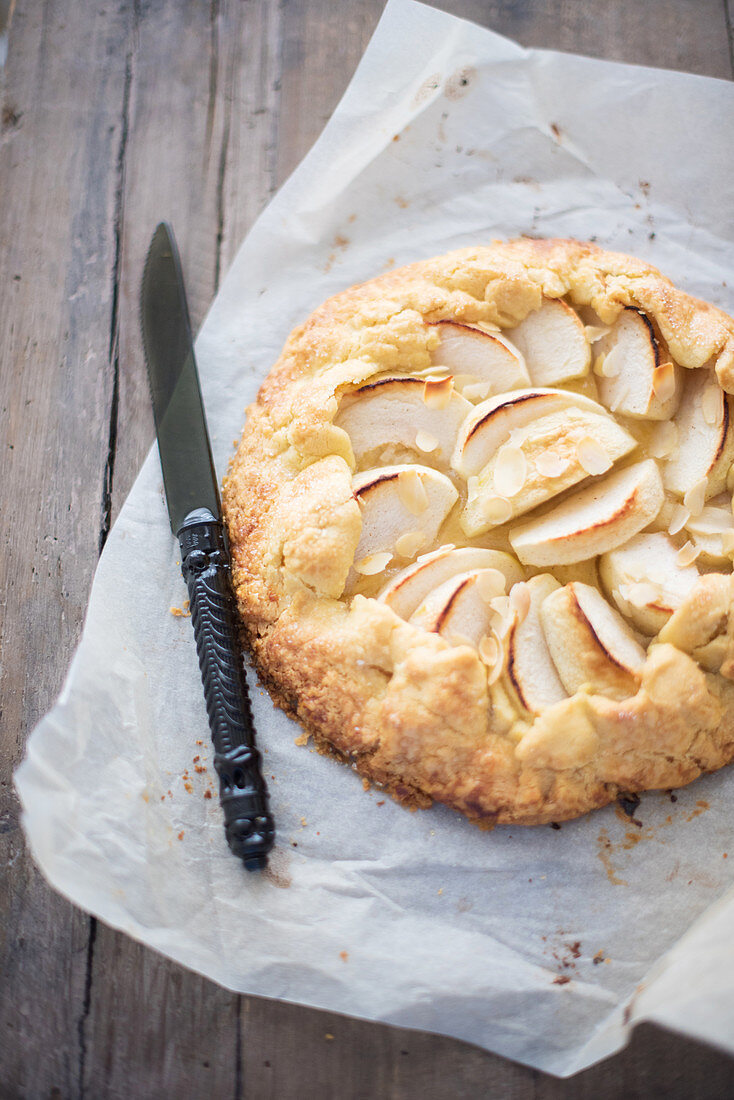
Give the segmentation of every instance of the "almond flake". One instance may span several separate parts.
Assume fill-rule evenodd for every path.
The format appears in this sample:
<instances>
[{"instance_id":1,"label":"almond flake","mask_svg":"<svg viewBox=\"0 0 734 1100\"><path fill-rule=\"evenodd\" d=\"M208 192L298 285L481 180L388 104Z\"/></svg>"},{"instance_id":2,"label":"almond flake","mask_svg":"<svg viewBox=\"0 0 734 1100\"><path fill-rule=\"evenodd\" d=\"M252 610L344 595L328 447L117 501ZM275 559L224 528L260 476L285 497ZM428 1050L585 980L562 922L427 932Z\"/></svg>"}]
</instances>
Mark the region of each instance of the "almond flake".
<instances>
[{"instance_id":1,"label":"almond flake","mask_svg":"<svg viewBox=\"0 0 734 1100\"><path fill-rule=\"evenodd\" d=\"M429 501L426 489L418 473L414 470L406 470L399 474L397 480L398 495L405 508L414 515L419 515L428 507Z\"/></svg>"},{"instance_id":2,"label":"almond flake","mask_svg":"<svg viewBox=\"0 0 734 1100\"><path fill-rule=\"evenodd\" d=\"M499 657L493 667L489 672L488 677L488 684L491 686L498 680L502 673L504 668L504 653L501 648Z\"/></svg>"},{"instance_id":3,"label":"almond flake","mask_svg":"<svg viewBox=\"0 0 734 1100\"><path fill-rule=\"evenodd\" d=\"M510 608L514 613L518 624L524 621L530 609L531 603L529 591L527 584L523 581L515 583L512 588L509 595L509 602Z\"/></svg>"},{"instance_id":4,"label":"almond flake","mask_svg":"<svg viewBox=\"0 0 734 1100\"><path fill-rule=\"evenodd\" d=\"M723 393L717 384L713 383L707 386L704 390L701 399L701 406L703 418L707 425L712 426L716 426L721 422L723 415Z\"/></svg>"},{"instance_id":5,"label":"almond flake","mask_svg":"<svg viewBox=\"0 0 734 1100\"><path fill-rule=\"evenodd\" d=\"M367 556L354 564L354 568L356 572L365 576L372 576L382 572L386 567L392 558L392 554L388 552L379 552Z\"/></svg>"},{"instance_id":6,"label":"almond flake","mask_svg":"<svg viewBox=\"0 0 734 1100\"><path fill-rule=\"evenodd\" d=\"M568 468L570 464L570 460L552 451L548 451L540 454L536 461L536 469L542 476L553 478L561 476Z\"/></svg>"},{"instance_id":7,"label":"almond flake","mask_svg":"<svg viewBox=\"0 0 734 1100\"><path fill-rule=\"evenodd\" d=\"M496 638L490 635L485 635L480 639L478 647L479 656L483 663L490 668L494 668L498 661L501 653L501 648Z\"/></svg>"},{"instance_id":8,"label":"almond flake","mask_svg":"<svg viewBox=\"0 0 734 1100\"><path fill-rule=\"evenodd\" d=\"M690 519L686 525L688 529L698 534L709 535L719 534L732 528L732 516L728 509L717 507L712 505L704 508L700 515Z\"/></svg>"},{"instance_id":9,"label":"almond flake","mask_svg":"<svg viewBox=\"0 0 734 1100\"><path fill-rule=\"evenodd\" d=\"M609 378L614 378L618 376L623 366L624 358L622 352L616 344L609 353L600 355L597 359L594 366L594 373L602 377Z\"/></svg>"},{"instance_id":10,"label":"almond flake","mask_svg":"<svg viewBox=\"0 0 734 1100\"><path fill-rule=\"evenodd\" d=\"M636 582L627 586L628 594L624 597L636 607L641 608L655 604L660 598L661 594L659 589L655 584L648 582Z\"/></svg>"},{"instance_id":11,"label":"almond flake","mask_svg":"<svg viewBox=\"0 0 734 1100\"><path fill-rule=\"evenodd\" d=\"M441 410L447 407L451 398L454 383L453 376L440 379L426 379L423 390L423 400L426 406L431 409Z\"/></svg>"},{"instance_id":12,"label":"almond flake","mask_svg":"<svg viewBox=\"0 0 734 1100\"><path fill-rule=\"evenodd\" d=\"M492 525L497 526L505 523L512 517L512 506L508 499L497 496L491 496L486 498L481 505L481 511L483 515Z\"/></svg>"},{"instance_id":13,"label":"almond flake","mask_svg":"<svg viewBox=\"0 0 734 1100\"><path fill-rule=\"evenodd\" d=\"M700 548L696 548L693 543L689 540L678 550L677 557L678 564L683 567L693 564L701 552Z\"/></svg>"},{"instance_id":14,"label":"almond flake","mask_svg":"<svg viewBox=\"0 0 734 1100\"><path fill-rule=\"evenodd\" d=\"M708 487L708 482L705 476L689 489L684 496L683 503L693 517L700 515L704 508L706 491Z\"/></svg>"},{"instance_id":15,"label":"almond flake","mask_svg":"<svg viewBox=\"0 0 734 1100\"><path fill-rule=\"evenodd\" d=\"M729 530L722 533L721 540L722 538L722 550L725 555L730 555L734 553L734 530Z\"/></svg>"},{"instance_id":16,"label":"almond flake","mask_svg":"<svg viewBox=\"0 0 734 1100\"><path fill-rule=\"evenodd\" d=\"M407 558L411 558L422 548L426 541L426 536L424 532L418 531L411 531L403 534L396 540L395 549L399 556Z\"/></svg>"},{"instance_id":17,"label":"almond flake","mask_svg":"<svg viewBox=\"0 0 734 1100\"><path fill-rule=\"evenodd\" d=\"M504 594L506 581L504 574L499 570L490 567L483 570L477 574L475 584L480 596L486 603L490 603L495 598Z\"/></svg>"},{"instance_id":18,"label":"almond flake","mask_svg":"<svg viewBox=\"0 0 734 1100\"><path fill-rule=\"evenodd\" d=\"M620 387L614 400L610 405L609 408L611 412L616 412L621 407L628 397L629 391L629 385L624 385Z\"/></svg>"},{"instance_id":19,"label":"almond flake","mask_svg":"<svg viewBox=\"0 0 734 1100\"><path fill-rule=\"evenodd\" d=\"M498 596L489 601L493 613L493 627L500 636L504 636L508 629L512 621L513 613L511 608L509 596Z\"/></svg>"},{"instance_id":20,"label":"almond flake","mask_svg":"<svg viewBox=\"0 0 734 1100\"><path fill-rule=\"evenodd\" d=\"M439 445L439 441L427 432L421 429L416 434L415 444L418 449L422 452L429 453L436 450Z\"/></svg>"},{"instance_id":21,"label":"almond flake","mask_svg":"<svg viewBox=\"0 0 734 1100\"><path fill-rule=\"evenodd\" d=\"M584 328L585 335L588 343L592 345L610 333L611 329L607 326L586 325Z\"/></svg>"},{"instance_id":22,"label":"almond flake","mask_svg":"<svg viewBox=\"0 0 734 1100\"><path fill-rule=\"evenodd\" d=\"M672 362L666 362L657 367L653 371L652 388L655 395L661 403L665 403L671 400L675 394L676 386L675 368Z\"/></svg>"},{"instance_id":23,"label":"almond flake","mask_svg":"<svg viewBox=\"0 0 734 1100\"><path fill-rule=\"evenodd\" d=\"M613 464L606 450L591 437L587 436L581 439L576 446L576 452L579 463L586 472L591 475L597 475L605 473Z\"/></svg>"},{"instance_id":24,"label":"almond flake","mask_svg":"<svg viewBox=\"0 0 734 1100\"><path fill-rule=\"evenodd\" d=\"M676 424L672 421L661 421L652 431L648 445L648 450L652 457L661 459L669 456L676 448L678 441L678 432Z\"/></svg>"},{"instance_id":25,"label":"almond flake","mask_svg":"<svg viewBox=\"0 0 734 1100\"><path fill-rule=\"evenodd\" d=\"M498 496L508 498L517 494L522 488L525 483L527 472L527 463L524 452L519 448L509 445L504 445L499 450L493 476L493 482L495 490Z\"/></svg>"},{"instance_id":26,"label":"almond flake","mask_svg":"<svg viewBox=\"0 0 734 1100\"><path fill-rule=\"evenodd\" d=\"M668 527L668 534L674 535L681 531L691 517L689 509L679 504L674 507Z\"/></svg>"},{"instance_id":27,"label":"almond flake","mask_svg":"<svg viewBox=\"0 0 734 1100\"><path fill-rule=\"evenodd\" d=\"M489 396L492 387L490 382L473 382L464 386L462 390L462 396L471 401L476 400L484 400Z\"/></svg>"}]
</instances>

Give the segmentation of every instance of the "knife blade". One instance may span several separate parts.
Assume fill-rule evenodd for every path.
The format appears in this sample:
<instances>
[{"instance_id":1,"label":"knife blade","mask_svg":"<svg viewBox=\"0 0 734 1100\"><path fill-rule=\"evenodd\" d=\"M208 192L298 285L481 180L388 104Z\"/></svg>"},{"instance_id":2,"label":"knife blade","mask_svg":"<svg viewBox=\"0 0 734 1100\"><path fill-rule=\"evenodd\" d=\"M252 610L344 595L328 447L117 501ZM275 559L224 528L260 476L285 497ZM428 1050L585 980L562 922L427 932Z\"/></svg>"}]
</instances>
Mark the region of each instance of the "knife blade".
<instances>
[{"instance_id":1,"label":"knife blade","mask_svg":"<svg viewBox=\"0 0 734 1100\"><path fill-rule=\"evenodd\" d=\"M274 826L258 753L242 656L238 644L238 622L230 578L230 561L218 487L200 389L180 259L171 227L162 221L155 230L144 266L141 288L141 326L170 524L181 546L181 569L189 591L190 608L212 740L227 842L249 871L264 868L274 841Z\"/></svg>"}]
</instances>

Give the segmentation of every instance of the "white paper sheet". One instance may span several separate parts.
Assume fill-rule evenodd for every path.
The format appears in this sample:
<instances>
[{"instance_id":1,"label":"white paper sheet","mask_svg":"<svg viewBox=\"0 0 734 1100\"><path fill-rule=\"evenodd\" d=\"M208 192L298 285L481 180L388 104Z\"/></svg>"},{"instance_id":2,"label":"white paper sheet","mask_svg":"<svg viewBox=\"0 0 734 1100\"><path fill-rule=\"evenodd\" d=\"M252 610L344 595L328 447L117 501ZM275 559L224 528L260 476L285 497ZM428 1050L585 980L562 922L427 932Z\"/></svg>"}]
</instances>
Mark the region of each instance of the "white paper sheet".
<instances>
[{"instance_id":1,"label":"white paper sheet","mask_svg":"<svg viewBox=\"0 0 734 1100\"><path fill-rule=\"evenodd\" d=\"M724 770L676 794L647 793L632 824L610 808L556 829L499 828L484 834L444 808L412 814L363 787L352 771L293 744L298 732L253 681L254 708L279 833L271 874L247 875L226 848L213 778L209 738L190 622L168 613L186 597L166 516L156 450L149 455L107 543L95 580L84 634L60 700L35 730L16 780L33 855L52 884L74 902L155 949L231 988L459 1037L556 1074L570 1074L621 1046L634 1020L651 1017L734 1050L734 891L734 770ZM734 87L720 81L524 49L488 31L407 0L390 0L363 62L321 138L257 223L236 258L197 341L197 352L218 467L223 472L245 410L291 329L328 295L389 267L463 245L522 234L575 236L648 258L688 291L733 309Z\"/></svg>"}]
</instances>

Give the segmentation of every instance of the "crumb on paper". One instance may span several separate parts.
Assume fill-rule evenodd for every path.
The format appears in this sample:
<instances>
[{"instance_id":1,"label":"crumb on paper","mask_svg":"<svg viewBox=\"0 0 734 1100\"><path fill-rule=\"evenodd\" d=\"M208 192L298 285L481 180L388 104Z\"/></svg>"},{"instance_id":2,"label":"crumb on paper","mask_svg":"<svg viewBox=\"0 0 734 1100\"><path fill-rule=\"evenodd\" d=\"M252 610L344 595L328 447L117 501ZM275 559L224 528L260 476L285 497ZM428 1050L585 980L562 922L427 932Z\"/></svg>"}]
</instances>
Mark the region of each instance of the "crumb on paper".
<instances>
[{"instance_id":1,"label":"crumb on paper","mask_svg":"<svg viewBox=\"0 0 734 1100\"><path fill-rule=\"evenodd\" d=\"M307 821L305 817L301 817L300 822L302 828L307 826Z\"/></svg>"},{"instance_id":2,"label":"crumb on paper","mask_svg":"<svg viewBox=\"0 0 734 1100\"><path fill-rule=\"evenodd\" d=\"M380 800L376 802L377 807L378 806L382 806L385 804L385 800Z\"/></svg>"},{"instance_id":3,"label":"crumb on paper","mask_svg":"<svg viewBox=\"0 0 734 1100\"><path fill-rule=\"evenodd\" d=\"M203 744L203 740L201 739L197 739L195 743L197 744L195 745L202 746Z\"/></svg>"},{"instance_id":4,"label":"crumb on paper","mask_svg":"<svg viewBox=\"0 0 734 1100\"><path fill-rule=\"evenodd\" d=\"M605 956L603 950L600 949L593 957L592 961L594 965L598 965L603 962L608 961Z\"/></svg>"},{"instance_id":5,"label":"crumb on paper","mask_svg":"<svg viewBox=\"0 0 734 1100\"><path fill-rule=\"evenodd\" d=\"M370 789L371 785L369 780L365 777L363 777L362 781L362 785L364 790L367 791Z\"/></svg>"},{"instance_id":6,"label":"crumb on paper","mask_svg":"<svg viewBox=\"0 0 734 1100\"><path fill-rule=\"evenodd\" d=\"M212 797L212 793L210 789L206 789L204 793L204 798L207 799L211 799Z\"/></svg>"},{"instance_id":7,"label":"crumb on paper","mask_svg":"<svg viewBox=\"0 0 734 1100\"><path fill-rule=\"evenodd\" d=\"M559 985L563 985L568 984L571 980L570 976L564 975L560 975L553 979L553 984Z\"/></svg>"},{"instance_id":8,"label":"crumb on paper","mask_svg":"<svg viewBox=\"0 0 734 1100\"><path fill-rule=\"evenodd\" d=\"M309 739L309 735L304 732L294 739L294 743L298 746L303 746L307 744Z\"/></svg>"},{"instance_id":9,"label":"crumb on paper","mask_svg":"<svg viewBox=\"0 0 734 1100\"><path fill-rule=\"evenodd\" d=\"M342 960L342 961L347 962L349 957L349 953L345 950L341 950L343 951L340 951L339 956Z\"/></svg>"},{"instance_id":10,"label":"crumb on paper","mask_svg":"<svg viewBox=\"0 0 734 1100\"><path fill-rule=\"evenodd\" d=\"M182 830L177 834L177 838L180 842L183 839L184 835L184 831Z\"/></svg>"},{"instance_id":11,"label":"crumb on paper","mask_svg":"<svg viewBox=\"0 0 734 1100\"><path fill-rule=\"evenodd\" d=\"M202 774L207 772L207 767L203 765L198 765L198 764L194 766L194 771L198 774Z\"/></svg>"},{"instance_id":12,"label":"crumb on paper","mask_svg":"<svg viewBox=\"0 0 734 1100\"><path fill-rule=\"evenodd\" d=\"M200 759L200 755L198 754L193 757L193 763L197 763Z\"/></svg>"}]
</instances>

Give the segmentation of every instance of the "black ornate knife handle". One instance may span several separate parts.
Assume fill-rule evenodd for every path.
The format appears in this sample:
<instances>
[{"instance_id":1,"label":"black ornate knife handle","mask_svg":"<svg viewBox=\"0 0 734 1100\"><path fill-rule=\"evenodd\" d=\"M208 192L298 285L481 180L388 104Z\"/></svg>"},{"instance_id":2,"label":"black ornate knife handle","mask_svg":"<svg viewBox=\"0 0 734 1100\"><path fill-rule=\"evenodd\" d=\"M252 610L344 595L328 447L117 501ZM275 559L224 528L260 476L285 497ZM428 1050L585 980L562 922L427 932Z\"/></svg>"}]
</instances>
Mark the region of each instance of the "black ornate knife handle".
<instances>
[{"instance_id":1,"label":"black ornate knife handle","mask_svg":"<svg viewBox=\"0 0 734 1100\"><path fill-rule=\"evenodd\" d=\"M214 765L220 779L220 800L224 815L226 837L230 848L241 859L248 871L266 867L268 854L274 844L274 823L268 807L267 788L261 773L260 755L255 746L255 735L245 674L237 639L237 617L230 581L229 561L222 524L206 509L198 509L188 514L178 533L182 554L181 569L189 591L190 608L214 751Z\"/></svg>"}]
</instances>

